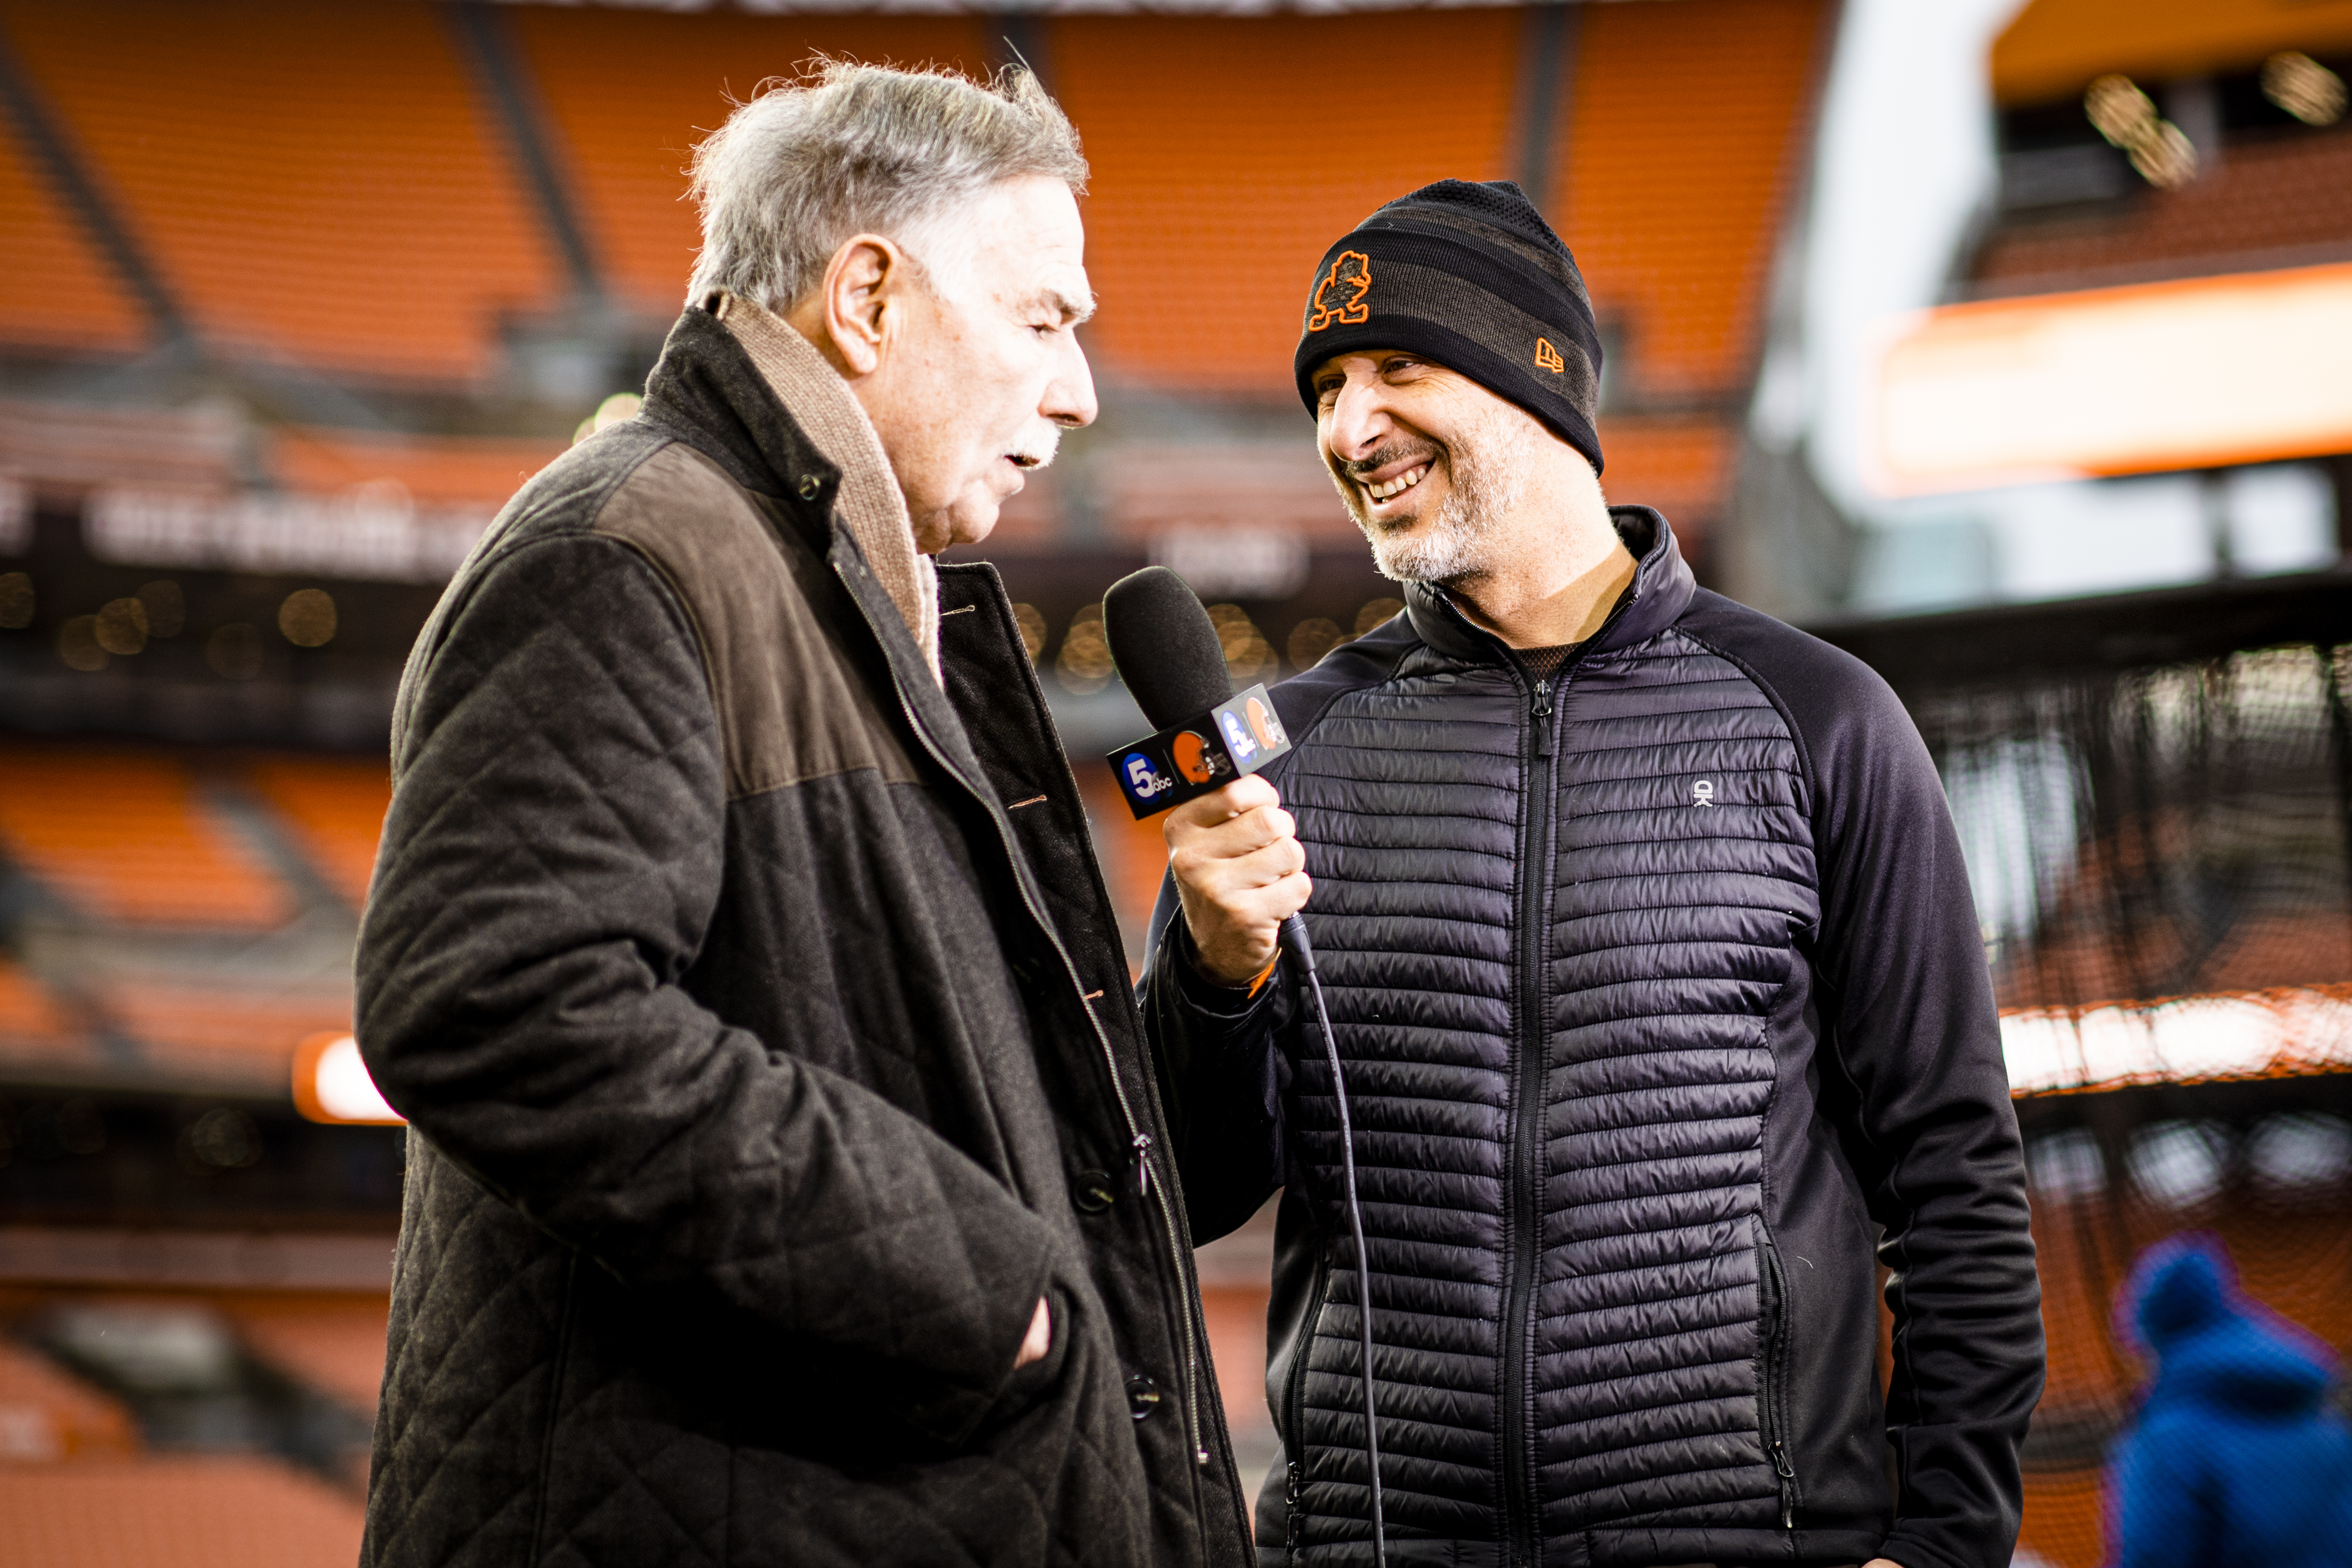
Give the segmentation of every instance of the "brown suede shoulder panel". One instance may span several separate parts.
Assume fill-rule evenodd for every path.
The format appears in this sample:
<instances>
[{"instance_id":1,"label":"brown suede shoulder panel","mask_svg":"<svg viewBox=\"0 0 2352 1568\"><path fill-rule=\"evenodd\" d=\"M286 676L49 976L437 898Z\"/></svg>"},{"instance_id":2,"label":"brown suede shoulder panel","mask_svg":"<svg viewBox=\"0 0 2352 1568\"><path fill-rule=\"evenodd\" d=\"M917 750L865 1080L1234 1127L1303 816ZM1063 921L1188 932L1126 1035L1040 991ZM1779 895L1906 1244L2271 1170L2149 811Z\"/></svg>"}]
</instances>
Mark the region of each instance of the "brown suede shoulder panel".
<instances>
[{"instance_id":1,"label":"brown suede shoulder panel","mask_svg":"<svg viewBox=\"0 0 2352 1568\"><path fill-rule=\"evenodd\" d=\"M913 781L918 776L892 726L817 604L840 597L830 570L791 528L772 524L757 500L708 457L684 444L670 444L646 460L603 507L593 530L636 549L671 583L697 630L722 732L730 800L807 780L872 768L887 782Z\"/></svg>"}]
</instances>

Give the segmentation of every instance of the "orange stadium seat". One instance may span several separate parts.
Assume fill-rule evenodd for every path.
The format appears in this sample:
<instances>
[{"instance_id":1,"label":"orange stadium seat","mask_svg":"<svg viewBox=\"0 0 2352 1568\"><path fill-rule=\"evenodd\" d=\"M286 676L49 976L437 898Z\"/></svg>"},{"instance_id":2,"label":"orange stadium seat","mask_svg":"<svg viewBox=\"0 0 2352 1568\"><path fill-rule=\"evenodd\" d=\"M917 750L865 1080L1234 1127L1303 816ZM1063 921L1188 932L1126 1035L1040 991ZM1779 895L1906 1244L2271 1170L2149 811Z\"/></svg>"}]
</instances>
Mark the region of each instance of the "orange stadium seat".
<instances>
[{"instance_id":1,"label":"orange stadium seat","mask_svg":"<svg viewBox=\"0 0 2352 1568\"><path fill-rule=\"evenodd\" d=\"M1685 0L1675 5L1601 5L1584 8L1560 158L1561 182L1547 209L1564 217L1562 231L1575 251L1605 324L1620 330L1622 363L1641 396L1733 395L1747 387L1757 350L1766 285L1788 197L1809 145L1809 108L1823 46L1822 0Z\"/></svg>"},{"instance_id":2,"label":"orange stadium seat","mask_svg":"<svg viewBox=\"0 0 2352 1568\"><path fill-rule=\"evenodd\" d=\"M284 1464L247 1456L189 1457L0 1467L0 1560L13 1568L143 1568L166 1562L177 1568L312 1568L355 1560L362 1542L362 1512L359 1500Z\"/></svg>"},{"instance_id":3,"label":"orange stadium seat","mask_svg":"<svg viewBox=\"0 0 2352 1568\"><path fill-rule=\"evenodd\" d=\"M1496 8L1312 17L1070 16L1055 19L1050 34L1052 87L1079 129L1094 172L1086 208L1089 267L1103 312L1085 336L1105 378L1285 401L1296 397L1289 366L1313 267L1328 245L1383 202L1436 178L1505 176L1521 12ZM1443 61L1444 69L1416 72L1411 111L1367 110L1364 83L1394 76L1400 62Z\"/></svg>"},{"instance_id":4,"label":"orange stadium seat","mask_svg":"<svg viewBox=\"0 0 2352 1568\"><path fill-rule=\"evenodd\" d=\"M381 758L361 759L278 758L256 762L249 774L261 795L292 825L298 841L335 888L356 907L364 903L383 819L391 800L388 767Z\"/></svg>"},{"instance_id":5,"label":"orange stadium seat","mask_svg":"<svg viewBox=\"0 0 2352 1568\"><path fill-rule=\"evenodd\" d=\"M1599 429L1605 462L1602 483L1611 501L1653 507L1669 517L1686 549L1705 523L1720 507L1732 479L1737 438L1733 429L1721 421L1705 416L1603 416Z\"/></svg>"},{"instance_id":6,"label":"orange stadium seat","mask_svg":"<svg viewBox=\"0 0 2352 1568\"><path fill-rule=\"evenodd\" d=\"M289 892L202 809L186 763L166 754L96 749L54 749L17 744L0 756L0 851L93 915L125 923L248 928L274 926L291 912Z\"/></svg>"},{"instance_id":7,"label":"orange stadium seat","mask_svg":"<svg viewBox=\"0 0 2352 1568\"><path fill-rule=\"evenodd\" d=\"M12 1465L99 1458L124 1458L140 1452L139 1432L126 1409L33 1353L0 1339L0 1474Z\"/></svg>"},{"instance_id":8,"label":"orange stadium seat","mask_svg":"<svg viewBox=\"0 0 2352 1568\"><path fill-rule=\"evenodd\" d=\"M24 148L13 125L0 120L0 247L9 261L0 271L0 340L57 350L125 353L145 348L152 335L141 309Z\"/></svg>"},{"instance_id":9,"label":"orange stadium seat","mask_svg":"<svg viewBox=\"0 0 2352 1568\"><path fill-rule=\"evenodd\" d=\"M301 1383L331 1396L357 1412L371 1413L375 1409L386 1354L388 1302L383 1297L321 1297L286 1293L266 1296L242 1296L221 1303L257 1357Z\"/></svg>"},{"instance_id":10,"label":"orange stadium seat","mask_svg":"<svg viewBox=\"0 0 2352 1568\"><path fill-rule=\"evenodd\" d=\"M292 427L276 433L272 464L280 485L292 491L333 495L358 486L390 481L399 484L416 502L428 505L471 505L494 509L566 448L562 441L483 437L427 437Z\"/></svg>"},{"instance_id":11,"label":"orange stadium seat","mask_svg":"<svg viewBox=\"0 0 2352 1568\"><path fill-rule=\"evenodd\" d=\"M0 3L0 26L68 133L121 205L127 225L206 340L235 351L386 379L470 380L493 366L499 316L547 303L560 278L494 120L484 111L439 8L383 0L324 7L297 0L228 0L196 7L156 0L92 0L68 6Z\"/></svg>"},{"instance_id":12,"label":"orange stadium seat","mask_svg":"<svg viewBox=\"0 0 2352 1568\"><path fill-rule=\"evenodd\" d=\"M509 12L549 112L566 145L567 162L593 242L615 287L642 308L666 316L681 308L699 241L697 214L686 195L690 149L766 78L788 74L814 53L909 66L938 61L977 71L987 62L982 22L968 16L667 15L650 11L517 6Z\"/></svg>"},{"instance_id":13,"label":"orange stadium seat","mask_svg":"<svg viewBox=\"0 0 2352 1568\"><path fill-rule=\"evenodd\" d=\"M69 1034L70 1025L53 997L21 968L0 957L0 1040L50 1041Z\"/></svg>"},{"instance_id":14,"label":"orange stadium seat","mask_svg":"<svg viewBox=\"0 0 2352 1568\"><path fill-rule=\"evenodd\" d=\"M2097 1568L2105 1561L2103 1509L2103 1470L2086 1466L2081 1469L2046 1473L2029 1473L2025 1481L2023 1521L2020 1542L2021 1554L2028 1550L2053 1568Z\"/></svg>"},{"instance_id":15,"label":"orange stadium seat","mask_svg":"<svg viewBox=\"0 0 2352 1568\"><path fill-rule=\"evenodd\" d=\"M277 1094L288 1092L294 1050L310 1034L352 1028L352 1008L348 998L269 996L175 984L140 982L113 985L97 998L97 1006L122 1031L141 1046L150 1064L175 1081L222 1088L267 1087Z\"/></svg>"},{"instance_id":16,"label":"orange stadium seat","mask_svg":"<svg viewBox=\"0 0 2352 1568\"><path fill-rule=\"evenodd\" d=\"M53 995L23 969L0 957L0 1070L37 1080L48 1071L81 1071L104 1066L104 1059L97 1041L77 1028Z\"/></svg>"}]
</instances>

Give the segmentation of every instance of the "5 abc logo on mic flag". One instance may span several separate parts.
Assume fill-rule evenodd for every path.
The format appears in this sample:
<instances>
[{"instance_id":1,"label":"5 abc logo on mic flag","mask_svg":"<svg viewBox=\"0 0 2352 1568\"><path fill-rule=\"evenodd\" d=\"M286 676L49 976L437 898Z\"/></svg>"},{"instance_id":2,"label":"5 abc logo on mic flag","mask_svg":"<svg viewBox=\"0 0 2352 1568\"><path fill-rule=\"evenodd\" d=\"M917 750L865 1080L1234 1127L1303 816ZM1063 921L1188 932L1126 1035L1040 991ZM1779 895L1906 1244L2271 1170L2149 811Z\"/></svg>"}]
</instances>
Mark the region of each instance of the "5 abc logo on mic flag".
<instances>
[{"instance_id":1,"label":"5 abc logo on mic flag","mask_svg":"<svg viewBox=\"0 0 2352 1568\"><path fill-rule=\"evenodd\" d=\"M1108 753L1106 758L1136 819L1148 818L1259 769L1292 747L1264 685L1252 685L1201 716Z\"/></svg>"}]
</instances>

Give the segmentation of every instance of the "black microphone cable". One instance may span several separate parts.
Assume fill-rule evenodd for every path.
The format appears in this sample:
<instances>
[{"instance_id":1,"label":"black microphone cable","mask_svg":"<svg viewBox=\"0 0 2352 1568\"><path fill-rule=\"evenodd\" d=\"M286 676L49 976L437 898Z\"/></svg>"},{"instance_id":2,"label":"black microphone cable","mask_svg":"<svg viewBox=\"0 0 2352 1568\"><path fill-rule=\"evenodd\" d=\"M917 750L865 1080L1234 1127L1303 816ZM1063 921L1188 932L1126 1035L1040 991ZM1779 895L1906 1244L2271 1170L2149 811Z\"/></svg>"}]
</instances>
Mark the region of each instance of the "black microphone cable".
<instances>
[{"instance_id":1,"label":"black microphone cable","mask_svg":"<svg viewBox=\"0 0 2352 1568\"><path fill-rule=\"evenodd\" d=\"M1371 1274L1364 1237L1358 1187L1350 1113L1344 1078L1309 940L1301 916L1295 914L1281 921L1277 944L1297 967L1310 997L1337 1101L1340 1131L1345 1203L1359 1268L1360 1286L1359 1310L1362 1400L1367 1427L1366 1440L1375 1565L1385 1568L1384 1511L1375 1399L1371 1313Z\"/></svg>"}]
</instances>

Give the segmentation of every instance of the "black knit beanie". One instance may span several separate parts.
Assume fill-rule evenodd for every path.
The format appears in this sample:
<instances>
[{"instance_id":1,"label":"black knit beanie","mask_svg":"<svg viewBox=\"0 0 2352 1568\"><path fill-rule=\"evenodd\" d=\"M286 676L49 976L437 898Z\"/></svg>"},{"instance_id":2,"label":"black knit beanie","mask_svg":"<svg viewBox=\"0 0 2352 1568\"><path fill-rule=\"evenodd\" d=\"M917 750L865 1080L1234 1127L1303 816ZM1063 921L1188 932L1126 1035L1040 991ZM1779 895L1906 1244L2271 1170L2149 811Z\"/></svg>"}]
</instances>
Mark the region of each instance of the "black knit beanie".
<instances>
[{"instance_id":1,"label":"black knit beanie","mask_svg":"<svg viewBox=\"0 0 2352 1568\"><path fill-rule=\"evenodd\" d=\"M1298 390L1310 413L1318 407L1311 371L1337 354L1376 349L1412 350L1533 413L1601 470L1602 460L1595 426L1602 355L1591 305L1576 263L1565 245L1514 183L1447 180L1423 187L1380 208L1327 252L1317 272L1294 361Z\"/></svg>"}]
</instances>

